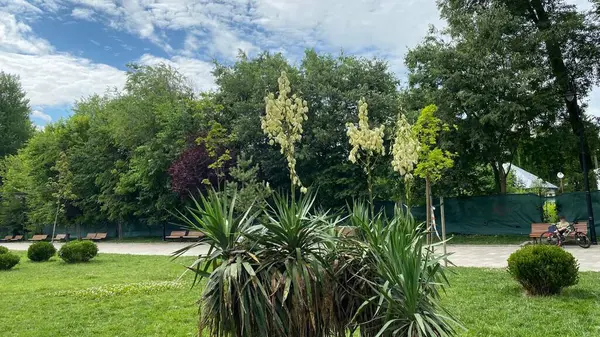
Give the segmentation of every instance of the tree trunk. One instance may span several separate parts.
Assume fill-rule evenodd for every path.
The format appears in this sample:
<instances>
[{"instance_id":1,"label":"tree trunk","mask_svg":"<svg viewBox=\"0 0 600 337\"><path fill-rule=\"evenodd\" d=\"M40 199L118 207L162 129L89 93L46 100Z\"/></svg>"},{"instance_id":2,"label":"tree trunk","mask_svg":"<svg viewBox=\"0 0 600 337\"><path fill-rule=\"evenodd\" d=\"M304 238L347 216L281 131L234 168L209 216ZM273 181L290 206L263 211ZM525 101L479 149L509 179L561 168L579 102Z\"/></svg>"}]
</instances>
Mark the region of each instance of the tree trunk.
<instances>
[{"instance_id":1,"label":"tree trunk","mask_svg":"<svg viewBox=\"0 0 600 337\"><path fill-rule=\"evenodd\" d=\"M498 168L497 168L495 163L493 162L489 164L491 165L494 175L494 181L495 189L496 193L500 193L501 188L500 187L500 180Z\"/></svg>"},{"instance_id":2,"label":"tree trunk","mask_svg":"<svg viewBox=\"0 0 600 337\"><path fill-rule=\"evenodd\" d=\"M506 194L507 192L507 182L508 172L505 172L503 165L503 163L496 162L492 162L491 164L494 174L495 183L496 191L501 194Z\"/></svg>"},{"instance_id":3,"label":"tree trunk","mask_svg":"<svg viewBox=\"0 0 600 337\"><path fill-rule=\"evenodd\" d=\"M118 239L121 240L122 238L122 223L120 220L118 223Z\"/></svg>"},{"instance_id":4,"label":"tree trunk","mask_svg":"<svg viewBox=\"0 0 600 337\"><path fill-rule=\"evenodd\" d=\"M431 244L431 197L430 180L427 176L426 178L426 220L427 240L427 244Z\"/></svg>"},{"instance_id":5,"label":"tree trunk","mask_svg":"<svg viewBox=\"0 0 600 337\"><path fill-rule=\"evenodd\" d=\"M506 194L507 192L507 174L504 174L502 169L500 172L500 194Z\"/></svg>"},{"instance_id":6,"label":"tree trunk","mask_svg":"<svg viewBox=\"0 0 600 337\"><path fill-rule=\"evenodd\" d=\"M577 88L573 87L573 82L568 69L565 64L561 48L559 42L555 39L552 31L554 28L541 0L529 0L535 17L532 16L534 22L539 31L544 33L544 42L552 70L559 86L564 95L569 91L573 92L574 96L573 101L568 101L565 97L564 100L568 114L568 118L574 135L578 136L580 131L583 127L583 123L580 115L579 106L577 102ZM585 157L580 160L585 160L589 167L591 167L591 159L589 147L586 139L584 137L583 145ZM581 165L583 168L583 161Z\"/></svg>"}]
</instances>

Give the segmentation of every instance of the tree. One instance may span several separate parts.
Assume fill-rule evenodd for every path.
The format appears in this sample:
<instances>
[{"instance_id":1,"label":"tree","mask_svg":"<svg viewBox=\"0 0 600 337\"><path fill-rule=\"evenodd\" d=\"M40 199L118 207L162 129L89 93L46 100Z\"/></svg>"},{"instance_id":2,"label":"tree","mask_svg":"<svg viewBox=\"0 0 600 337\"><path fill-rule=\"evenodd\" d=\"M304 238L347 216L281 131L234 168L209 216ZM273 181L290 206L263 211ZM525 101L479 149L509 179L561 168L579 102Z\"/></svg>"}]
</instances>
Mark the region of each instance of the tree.
<instances>
[{"instance_id":1,"label":"tree","mask_svg":"<svg viewBox=\"0 0 600 337\"><path fill-rule=\"evenodd\" d=\"M2 197L0 200L0 231L4 231L11 232L18 231L22 232L28 222L27 216L28 210L26 201L29 184L29 179L28 175L29 171L28 163L25 158L22 152L14 155L9 155L0 161L0 176L4 177L4 181L0 188L0 194Z\"/></svg>"},{"instance_id":2,"label":"tree","mask_svg":"<svg viewBox=\"0 0 600 337\"><path fill-rule=\"evenodd\" d=\"M543 61L539 67L547 72L553 81L555 96L562 100L566 110L566 118L569 122L573 133L578 136L583 129L582 115L578 101L578 97L584 97L588 95L593 85L598 82L600 62L600 27L595 14L578 12L575 6L567 4L562 0L444 0L439 3L442 10L442 17L448 20L451 25L456 16L460 17L466 13L475 16L487 12L490 8L501 7L506 8L520 24L520 32L531 32L527 36L532 43L536 43L537 47L526 51L531 55L542 55ZM583 145L585 156L581 158L586 161L591 168L590 152L588 144L584 141Z\"/></svg>"},{"instance_id":3,"label":"tree","mask_svg":"<svg viewBox=\"0 0 600 337\"><path fill-rule=\"evenodd\" d=\"M16 153L31 136L34 130L32 124L29 119L30 111L29 101L26 97L26 93L22 88L18 76L5 73L0 71L0 159L8 155Z\"/></svg>"},{"instance_id":4,"label":"tree","mask_svg":"<svg viewBox=\"0 0 600 337\"><path fill-rule=\"evenodd\" d=\"M537 42L530 39L531 30L522 28L522 22L502 6L490 6L487 10L476 16L459 12L453 14L449 27L440 33L433 30L423 43L409 52L406 59L410 71L409 82L413 96L419 95L439 106L439 116L448 123L458 125L458 130L447 136L445 141L451 143L453 149L469 160L468 165L490 165L495 178L497 192L506 193L506 183L509 170L505 170L503 164L512 162L520 142L530 136L530 131L540 125L553 124L560 107L560 97L556 97L550 74L544 66L543 55L529 52L537 47Z\"/></svg>"},{"instance_id":5,"label":"tree","mask_svg":"<svg viewBox=\"0 0 600 337\"><path fill-rule=\"evenodd\" d=\"M363 170L347 160L350 149L345 141L347 129L345 124L355 121L358 101L363 97L369 98L369 119L373 123L391 128L399 111L397 80L385 61L344 55L336 56L317 53L313 50L307 50L298 68L290 66L282 55L264 53L251 60L242 55L233 66L218 65L215 74L219 89L216 95L216 103L223 106L222 116L216 119L236 135L235 148L238 153L242 151L253 157L254 161L259 167L259 180L268 181L275 191L290 184L286 163L275 147L269 146L268 141L260 128L260 118L264 113L264 93L277 91L277 80L282 70L286 71L290 84L308 103L308 120L304 121L302 141L295 149L297 158L297 170L302 174L302 182L319 190L318 203L325 207L342 207L354 197L368 198L368 189ZM396 181L383 178L393 176L388 161L381 160L376 168L373 190L374 198L388 198L394 192L388 187Z\"/></svg>"},{"instance_id":6,"label":"tree","mask_svg":"<svg viewBox=\"0 0 600 337\"><path fill-rule=\"evenodd\" d=\"M57 205L54 220L52 235L52 241L55 236L56 227L59 215L65 216L66 205L77 198L73 191L73 174L69 168L69 164L67 156L65 152L60 152L59 156L54 167L52 169L57 172L55 179L51 179L48 183L50 185L50 189L53 191L52 195L56 200ZM65 225L69 225L66 222Z\"/></svg>"},{"instance_id":7,"label":"tree","mask_svg":"<svg viewBox=\"0 0 600 337\"><path fill-rule=\"evenodd\" d=\"M428 230L431 223L431 185L439 181L442 177L443 172L454 165L453 157L456 155L446 150L441 149L438 145L441 132L450 130L448 125L444 123L434 115L437 110L436 105L429 105L423 109L413 129L416 137L420 145L419 150L419 160L414 174L426 180L426 222Z\"/></svg>"}]
</instances>

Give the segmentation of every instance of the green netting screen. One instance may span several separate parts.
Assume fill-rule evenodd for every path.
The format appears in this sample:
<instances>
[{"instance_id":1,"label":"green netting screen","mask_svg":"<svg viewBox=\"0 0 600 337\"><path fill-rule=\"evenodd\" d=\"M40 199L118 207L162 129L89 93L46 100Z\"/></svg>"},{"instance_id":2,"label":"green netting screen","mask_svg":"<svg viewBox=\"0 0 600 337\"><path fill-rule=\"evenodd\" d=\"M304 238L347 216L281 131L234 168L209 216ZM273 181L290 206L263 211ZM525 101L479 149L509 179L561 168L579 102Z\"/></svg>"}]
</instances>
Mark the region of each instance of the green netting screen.
<instances>
[{"instance_id":1,"label":"green netting screen","mask_svg":"<svg viewBox=\"0 0 600 337\"><path fill-rule=\"evenodd\" d=\"M454 198L444 198L446 229L447 233L491 235L507 235L511 234L526 235L530 233L531 223L542 222L543 218L543 202L554 200L560 215L564 215L569 221L587 221L587 211L584 192L564 194L556 197L542 197L532 194L499 195L489 196ZM600 191L596 191L591 194L597 232L600 232ZM421 221L425 221L425 206L420 207L412 207L411 212L415 218ZM434 198L436 224L439 231L441 227L441 220L439 198ZM390 216L393 212L394 202L384 202L380 205L385 211Z\"/></svg>"},{"instance_id":2,"label":"green netting screen","mask_svg":"<svg viewBox=\"0 0 600 337\"><path fill-rule=\"evenodd\" d=\"M560 215L564 215L569 221L587 221L587 211L584 192L563 194L552 198L541 197L530 194L482 196L478 197L444 198L446 227L448 233L491 235L504 235L513 234L526 235L530 233L531 223L542 222L543 215L542 211L543 203L549 200L555 200ZM139 223L128 223L122 225L123 237L163 236L163 226L159 225L150 226ZM76 237L78 233L83 236L90 232L107 232L109 237L116 237L118 232L116 224L106 224L104 225L89 226L81 225L78 231L75 226L66 229L58 227L56 233L70 233L72 237ZM591 194L597 232L600 233L600 191L596 191ZM425 206L411 208L411 212L415 218L421 221L425 221ZM439 231L441 227L441 221L439 200L436 196L434 200L436 223ZM388 215L393 215L394 202L381 202L378 206L383 208ZM181 229L175 225L168 224L164 225L164 232ZM44 227L43 233L52 234L52 225Z\"/></svg>"}]
</instances>

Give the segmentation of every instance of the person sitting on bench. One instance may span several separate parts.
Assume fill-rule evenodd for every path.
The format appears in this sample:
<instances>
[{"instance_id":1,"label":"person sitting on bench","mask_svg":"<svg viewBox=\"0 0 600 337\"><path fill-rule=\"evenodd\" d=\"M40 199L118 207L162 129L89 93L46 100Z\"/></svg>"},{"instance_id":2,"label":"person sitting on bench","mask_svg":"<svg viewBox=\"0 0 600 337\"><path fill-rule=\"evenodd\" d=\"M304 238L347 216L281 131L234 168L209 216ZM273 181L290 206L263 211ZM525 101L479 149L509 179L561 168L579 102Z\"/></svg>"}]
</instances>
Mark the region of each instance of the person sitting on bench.
<instances>
[{"instance_id":1,"label":"person sitting on bench","mask_svg":"<svg viewBox=\"0 0 600 337\"><path fill-rule=\"evenodd\" d=\"M565 216L560 216L559 220L560 220L556 225L559 236L562 239L560 240L564 239L563 235L564 233L567 229L569 225L569 224L568 220L567 222Z\"/></svg>"}]
</instances>

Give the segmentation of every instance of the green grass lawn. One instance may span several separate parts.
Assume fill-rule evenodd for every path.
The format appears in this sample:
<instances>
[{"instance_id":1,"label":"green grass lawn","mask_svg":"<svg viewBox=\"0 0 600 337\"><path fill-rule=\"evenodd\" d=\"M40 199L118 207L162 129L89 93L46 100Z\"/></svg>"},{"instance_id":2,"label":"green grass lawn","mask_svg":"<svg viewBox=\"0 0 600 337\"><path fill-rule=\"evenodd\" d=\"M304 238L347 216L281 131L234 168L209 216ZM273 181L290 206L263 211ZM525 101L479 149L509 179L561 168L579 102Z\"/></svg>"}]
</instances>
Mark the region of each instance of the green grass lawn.
<instances>
[{"instance_id":1,"label":"green grass lawn","mask_svg":"<svg viewBox=\"0 0 600 337\"><path fill-rule=\"evenodd\" d=\"M530 238L528 236L516 235L464 235L450 234L446 237L450 238L447 244L464 244L485 245L489 245L496 244L500 245L513 244L520 244L526 241L530 241Z\"/></svg>"},{"instance_id":2,"label":"green grass lawn","mask_svg":"<svg viewBox=\"0 0 600 337\"><path fill-rule=\"evenodd\" d=\"M191 275L187 275L184 287L150 291L143 290L103 297L99 291L89 289L152 281L173 281L184 271L183 264L191 262L189 258L173 261L166 257L158 257L102 254L87 264L68 265L56 259L45 263L31 263L23 256L20 264L10 271L0 273L0 336L121 336L195 336L199 288L190 289ZM453 268L450 277L452 285L442 301L463 323L468 330L460 333L460 336L518 337L523 336L600 336L600 273L582 273L580 284L567 290L560 296L549 298L530 298L524 295L516 283L509 278L505 271L471 268ZM554 317L564 316L562 323L555 322ZM91 290L79 295L75 290Z\"/></svg>"}]
</instances>

